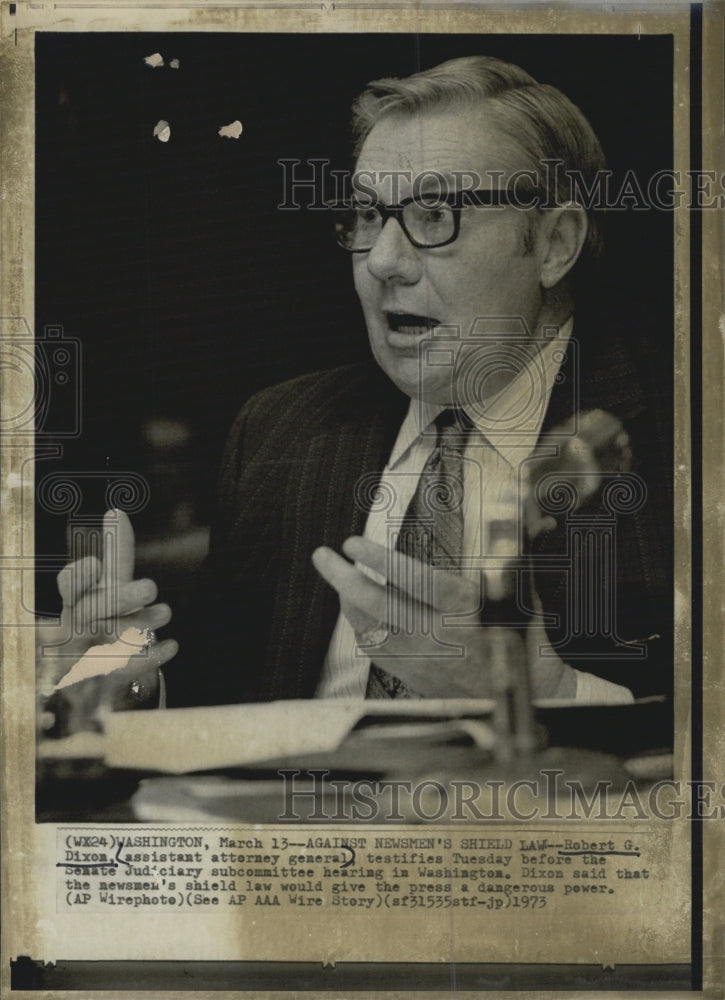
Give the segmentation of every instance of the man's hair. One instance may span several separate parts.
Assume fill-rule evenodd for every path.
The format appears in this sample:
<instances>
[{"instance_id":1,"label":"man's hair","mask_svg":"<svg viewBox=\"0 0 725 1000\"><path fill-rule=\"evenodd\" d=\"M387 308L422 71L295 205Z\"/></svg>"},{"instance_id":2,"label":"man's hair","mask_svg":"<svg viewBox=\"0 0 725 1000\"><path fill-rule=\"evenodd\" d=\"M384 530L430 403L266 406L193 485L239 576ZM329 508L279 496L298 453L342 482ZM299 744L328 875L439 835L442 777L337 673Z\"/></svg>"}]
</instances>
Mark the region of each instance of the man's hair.
<instances>
[{"instance_id":1,"label":"man's hair","mask_svg":"<svg viewBox=\"0 0 725 1000\"><path fill-rule=\"evenodd\" d=\"M386 78L372 81L353 104L352 128L355 160L372 127L389 114L407 114L485 104L491 123L526 153L529 169L548 179L551 189L545 192L545 204L564 203L572 199L568 170L580 173L587 190L596 190L597 172L606 170L605 157L592 127L579 109L555 87L540 83L518 66L488 56L471 56L447 61L435 67L404 78ZM597 257L603 246L596 211L586 207L589 224L582 256ZM543 160L562 160L558 169L544 170Z\"/></svg>"}]
</instances>

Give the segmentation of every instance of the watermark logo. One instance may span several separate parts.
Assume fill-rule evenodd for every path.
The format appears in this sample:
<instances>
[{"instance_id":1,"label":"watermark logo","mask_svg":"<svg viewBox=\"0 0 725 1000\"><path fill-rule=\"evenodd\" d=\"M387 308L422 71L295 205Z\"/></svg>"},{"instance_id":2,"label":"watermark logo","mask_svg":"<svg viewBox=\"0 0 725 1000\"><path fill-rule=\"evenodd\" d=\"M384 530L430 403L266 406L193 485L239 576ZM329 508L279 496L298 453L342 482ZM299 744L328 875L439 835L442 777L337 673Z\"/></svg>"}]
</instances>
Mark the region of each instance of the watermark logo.
<instances>
[{"instance_id":1,"label":"watermark logo","mask_svg":"<svg viewBox=\"0 0 725 1000\"><path fill-rule=\"evenodd\" d=\"M283 769L278 772L282 780L283 807L277 819L287 822L439 822L468 824L479 821L510 823L595 820L614 822L691 820L725 820L725 785L719 787L713 782L681 781L661 779L644 788L633 779L624 781L600 780L592 784L564 777L565 772L558 768L543 768L529 778L510 781L499 779L450 779L386 780L333 778L328 770ZM588 850L585 843L571 849Z\"/></svg>"},{"instance_id":2,"label":"watermark logo","mask_svg":"<svg viewBox=\"0 0 725 1000\"><path fill-rule=\"evenodd\" d=\"M619 178L610 170L601 170L588 179L581 170L564 168L563 159L542 159L537 169L521 169L516 171L490 170L479 173L469 170L455 170L444 174L431 169L417 173L408 170L356 171L332 168L329 158L280 158L282 197L277 207L281 210L323 210L331 206L354 203L364 209L382 203L380 192L385 191L385 204L398 204L404 196L424 200L427 205L442 204L452 197L461 197L469 204L494 211L502 205L475 199L478 191L506 192L506 204L521 210L550 209L567 205L577 205L588 211L672 211L682 208L693 210L722 209L725 205L725 175L709 170L686 170L661 169L644 178L630 168Z\"/></svg>"}]
</instances>

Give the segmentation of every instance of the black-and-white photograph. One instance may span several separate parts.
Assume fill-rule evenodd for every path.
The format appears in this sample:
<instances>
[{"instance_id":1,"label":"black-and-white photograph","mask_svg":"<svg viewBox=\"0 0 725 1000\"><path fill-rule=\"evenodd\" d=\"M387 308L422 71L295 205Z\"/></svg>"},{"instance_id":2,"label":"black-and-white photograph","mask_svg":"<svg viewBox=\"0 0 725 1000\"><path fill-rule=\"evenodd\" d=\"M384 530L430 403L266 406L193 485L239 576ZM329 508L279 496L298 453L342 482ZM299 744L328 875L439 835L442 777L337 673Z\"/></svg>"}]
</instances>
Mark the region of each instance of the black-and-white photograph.
<instances>
[{"instance_id":1,"label":"black-and-white photograph","mask_svg":"<svg viewBox=\"0 0 725 1000\"><path fill-rule=\"evenodd\" d=\"M24 900L9 971L14 989L184 989L196 974L208 989L467 989L702 989L702 836L689 821L723 816L722 790L702 786L703 653L701 448L709 441L701 385L703 284L701 242L725 189L701 151L702 22L696 14L606 18L494 20L490 11L373 17L328 3L308 22L291 8L273 25L260 10L137 11L129 27L82 9L64 22L16 4L12 85L32 73L32 144L19 140L7 191L21 191L5 240L24 265L3 273L10 307L2 320L2 369L18 373L1 421L13 530L5 530L4 568L18 572L5 648L20 651L5 674L20 733L11 799L32 865L10 876ZM32 205L24 203L18 163L33 166Z\"/></svg>"},{"instance_id":2,"label":"black-and-white photograph","mask_svg":"<svg viewBox=\"0 0 725 1000\"><path fill-rule=\"evenodd\" d=\"M550 743L536 704L571 743L580 708L590 730L583 748L615 756L670 748L673 663L673 284L672 38L344 35L173 36L48 34L37 37L37 211L36 325L54 396L39 430L36 527L41 742L103 732L108 714L121 737L130 710L155 710L132 723L166 734L159 771L259 764L245 757L244 719L209 742L213 714L178 724L173 708L301 701L299 723L273 709L253 718L267 730L267 760L326 760L346 770L351 756L305 726L309 699L344 702L357 766L399 777L447 767L443 747L450 740L452 777L460 767L462 715L488 720L466 768L531 760ZM41 787L40 817L73 818L53 762ZM374 723L385 752L357 727ZM138 808L152 818L151 782ZM68 374L56 403L57 367ZM170 815L166 785L159 818ZM407 746L401 711L412 723Z\"/></svg>"}]
</instances>

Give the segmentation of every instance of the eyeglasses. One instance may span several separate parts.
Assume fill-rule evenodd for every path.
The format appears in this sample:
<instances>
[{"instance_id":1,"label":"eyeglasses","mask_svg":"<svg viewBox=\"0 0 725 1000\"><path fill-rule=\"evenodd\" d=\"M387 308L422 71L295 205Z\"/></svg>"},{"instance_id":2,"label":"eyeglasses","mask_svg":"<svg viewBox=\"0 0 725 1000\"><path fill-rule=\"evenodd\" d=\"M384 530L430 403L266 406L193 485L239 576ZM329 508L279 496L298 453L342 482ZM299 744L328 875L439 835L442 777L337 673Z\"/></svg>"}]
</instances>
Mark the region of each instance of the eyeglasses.
<instances>
[{"instance_id":1,"label":"eyeglasses","mask_svg":"<svg viewBox=\"0 0 725 1000\"><path fill-rule=\"evenodd\" d=\"M347 202L334 202L329 205L336 212L335 227L338 245L352 253L370 252L389 218L395 218L412 245L421 249L430 249L447 245L455 241L459 235L461 210L466 206L495 207L517 204L514 193L497 189L481 189L446 195L421 195L404 199L397 205L364 205Z\"/></svg>"}]
</instances>

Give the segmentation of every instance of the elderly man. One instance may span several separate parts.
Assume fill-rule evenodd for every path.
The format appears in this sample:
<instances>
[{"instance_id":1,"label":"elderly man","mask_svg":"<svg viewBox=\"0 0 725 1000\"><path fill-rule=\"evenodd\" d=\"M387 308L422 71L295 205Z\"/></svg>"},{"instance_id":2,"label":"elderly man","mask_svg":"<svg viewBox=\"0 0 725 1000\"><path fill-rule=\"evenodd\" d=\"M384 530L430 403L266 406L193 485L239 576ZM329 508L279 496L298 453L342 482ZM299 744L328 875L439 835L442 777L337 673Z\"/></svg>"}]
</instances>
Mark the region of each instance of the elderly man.
<instances>
[{"instance_id":1,"label":"elderly man","mask_svg":"<svg viewBox=\"0 0 725 1000\"><path fill-rule=\"evenodd\" d=\"M218 513L188 638L180 647L198 671L193 689L175 690L173 666L167 673L169 705L313 697L484 696L490 692L491 622L503 622L523 643L535 696L616 702L667 689L671 593L666 561L669 513L665 470L635 370L618 342L590 343L574 319L575 266L601 246L595 217L572 195L570 178L580 177L586 190L605 166L599 143L582 113L555 88L539 84L520 68L488 57L456 59L408 78L372 82L354 106L356 168L353 200L332 212L340 246L350 257L375 363L308 375L263 391L246 403L232 430L222 465ZM547 455L598 448L575 437L582 413L612 413L620 450L632 459L641 497L620 515L597 494L555 517L532 501L532 472ZM118 634L128 619L156 629L170 618L148 581L131 582L129 573L113 613ZM66 604L77 607L98 587L99 565L75 571ZM595 536L616 549L599 559L576 549L575 539ZM515 583L501 599L501 551ZM156 646L158 664L174 656L175 643ZM590 535L572 533L575 507ZM116 698L128 702L124 674Z\"/></svg>"}]
</instances>

